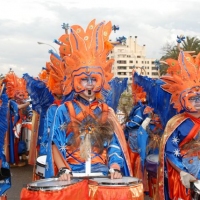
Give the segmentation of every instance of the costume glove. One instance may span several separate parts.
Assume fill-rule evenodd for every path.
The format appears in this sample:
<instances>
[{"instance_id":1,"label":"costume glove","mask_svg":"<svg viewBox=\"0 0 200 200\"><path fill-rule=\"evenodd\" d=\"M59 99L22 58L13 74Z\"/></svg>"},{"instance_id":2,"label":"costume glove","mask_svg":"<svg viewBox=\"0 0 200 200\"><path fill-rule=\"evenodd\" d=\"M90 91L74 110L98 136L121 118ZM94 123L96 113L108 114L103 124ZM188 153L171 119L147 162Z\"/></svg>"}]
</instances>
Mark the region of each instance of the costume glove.
<instances>
[{"instance_id":1,"label":"costume glove","mask_svg":"<svg viewBox=\"0 0 200 200\"><path fill-rule=\"evenodd\" d=\"M190 188L190 182L196 180L196 178L190 174L186 172L182 171L181 170L180 175L182 184L187 188Z\"/></svg>"},{"instance_id":2,"label":"costume glove","mask_svg":"<svg viewBox=\"0 0 200 200\"><path fill-rule=\"evenodd\" d=\"M151 120L151 118L147 117L146 118L142 123L141 126L142 126L145 131L147 127Z\"/></svg>"}]
</instances>

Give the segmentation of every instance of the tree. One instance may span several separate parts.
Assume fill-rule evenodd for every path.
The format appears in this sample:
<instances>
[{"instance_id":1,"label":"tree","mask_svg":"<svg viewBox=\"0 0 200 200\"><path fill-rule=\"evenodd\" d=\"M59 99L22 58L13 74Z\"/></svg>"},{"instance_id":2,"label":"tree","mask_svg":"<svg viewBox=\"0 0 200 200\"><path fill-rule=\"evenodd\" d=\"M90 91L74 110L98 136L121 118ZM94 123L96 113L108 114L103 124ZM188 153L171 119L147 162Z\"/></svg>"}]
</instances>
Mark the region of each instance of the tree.
<instances>
[{"instance_id":1,"label":"tree","mask_svg":"<svg viewBox=\"0 0 200 200\"><path fill-rule=\"evenodd\" d=\"M194 54L198 54L200 51L200 40L196 37L192 37L186 36L185 40L181 42L181 48L185 51L193 51L197 52ZM160 60L166 60L168 58L172 58L176 60L178 59L179 51L177 45L176 45L173 43L167 43L162 47L163 55ZM163 63L160 67L160 75L162 75L166 74L166 73L168 66L164 64Z\"/></svg>"},{"instance_id":2,"label":"tree","mask_svg":"<svg viewBox=\"0 0 200 200\"><path fill-rule=\"evenodd\" d=\"M133 101L132 94L131 92L124 91L121 95L118 106L118 110L122 111L124 114L124 122L126 122L128 118L129 114L132 109L133 105Z\"/></svg>"}]
</instances>

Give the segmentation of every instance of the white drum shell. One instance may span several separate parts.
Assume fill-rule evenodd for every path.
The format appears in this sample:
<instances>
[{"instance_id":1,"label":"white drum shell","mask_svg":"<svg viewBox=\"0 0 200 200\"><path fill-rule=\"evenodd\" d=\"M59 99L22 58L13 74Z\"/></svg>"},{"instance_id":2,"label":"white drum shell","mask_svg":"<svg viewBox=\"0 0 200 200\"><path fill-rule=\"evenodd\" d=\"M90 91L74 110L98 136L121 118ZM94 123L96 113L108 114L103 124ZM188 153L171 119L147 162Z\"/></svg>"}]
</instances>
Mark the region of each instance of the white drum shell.
<instances>
[{"instance_id":1,"label":"white drum shell","mask_svg":"<svg viewBox=\"0 0 200 200\"><path fill-rule=\"evenodd\" d=\"M22 138L21 139L26 143L27 151L31 150L30 149L30 147L31 137L32 131L26 127L23 127L22 130ZM26 124L31 124L31 122L26 122Z\"/></svg>"},{"instance_id":2,"label":"white drum shell","mask_svg":"<svg viewBox=\"0 0 200 200\"><path fill-rule=\"evenodd\" d=\"M36 161L36 166L35 173L39 176L43 178L45 178L45 172L46 164L46 160L47 156L45 155L41 155L43 156L39 156Z\"/></svg>"}]
</instances>

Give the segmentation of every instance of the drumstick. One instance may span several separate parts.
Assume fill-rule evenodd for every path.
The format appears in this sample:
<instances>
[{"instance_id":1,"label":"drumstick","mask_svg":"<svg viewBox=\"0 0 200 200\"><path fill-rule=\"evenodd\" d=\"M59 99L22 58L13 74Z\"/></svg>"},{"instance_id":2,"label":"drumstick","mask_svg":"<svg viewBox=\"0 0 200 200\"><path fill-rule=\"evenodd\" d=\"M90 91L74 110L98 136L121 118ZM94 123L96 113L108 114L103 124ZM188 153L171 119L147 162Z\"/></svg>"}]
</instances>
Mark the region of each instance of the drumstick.
<instances>
[{"instance_id":1,"label":"drumstick","mask_svg":"<svg viewBox=\"0 0 200 200\"><path fill-rule=\"evenodd\" d=\"M4 84L3 82L0 94L0 98L2 94L5 86L5 82Z\"/></svg>"}]
</instances>

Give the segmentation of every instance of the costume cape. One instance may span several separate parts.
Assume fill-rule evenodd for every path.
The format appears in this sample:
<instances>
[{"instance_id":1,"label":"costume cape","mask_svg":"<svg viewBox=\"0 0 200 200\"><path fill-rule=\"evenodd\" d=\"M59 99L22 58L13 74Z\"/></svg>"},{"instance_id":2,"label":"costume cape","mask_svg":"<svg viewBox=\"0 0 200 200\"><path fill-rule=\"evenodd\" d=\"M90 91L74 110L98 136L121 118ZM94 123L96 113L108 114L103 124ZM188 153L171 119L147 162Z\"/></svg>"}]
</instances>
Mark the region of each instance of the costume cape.
<instances>
[{"instance_id":1,"label":"costume cape","mask_svg":"<svg viewBox=\"0 0 200 200\"><path fill-rule=\"evenodd\" d=\"M175 170L167 160L168 158L172 162L182 171L189 172L189 168L185 166L185 160L183 156L186 153L182 151L181 152L180 147L189 142L190 140L195 138L200 128L200 120L186 113L182 113L177 115L170 119L166 126L164 133L161 139L159 150L159 164L157 177L156 194L156 200L164 199L163 200L182 198L181 199L187 200L191 199L190 194L190 189L186 189L180 180L180 176L179 172ZM199 168L198 166L197 176L199 177Z\"/></svg>"}]
</instances>

